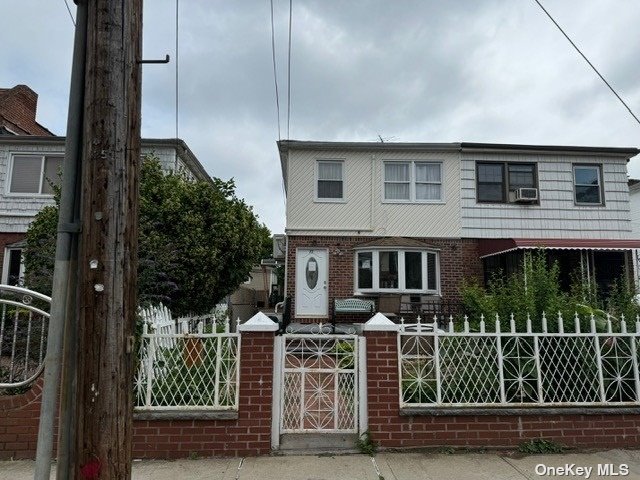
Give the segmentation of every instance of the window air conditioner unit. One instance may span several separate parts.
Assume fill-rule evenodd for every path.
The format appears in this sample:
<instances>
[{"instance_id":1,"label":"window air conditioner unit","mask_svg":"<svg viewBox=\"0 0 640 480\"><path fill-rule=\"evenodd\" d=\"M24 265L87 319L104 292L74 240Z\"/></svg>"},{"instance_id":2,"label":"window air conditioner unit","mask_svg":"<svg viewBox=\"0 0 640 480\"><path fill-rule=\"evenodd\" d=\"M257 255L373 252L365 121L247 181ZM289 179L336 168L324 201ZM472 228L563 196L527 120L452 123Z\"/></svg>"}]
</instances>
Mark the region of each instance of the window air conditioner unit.
<instances>
[{"instance_id":1,"label":"window air conditioner unit","mask_svg":"<svg viewBox=\"0 0 640 480\"><path fill-rule=\"evenodd\" d=\"M530 202L534 202L538 200L538 188L518 188L515 192L515 201L523 203Z\"/></svg>"}]
</instances>

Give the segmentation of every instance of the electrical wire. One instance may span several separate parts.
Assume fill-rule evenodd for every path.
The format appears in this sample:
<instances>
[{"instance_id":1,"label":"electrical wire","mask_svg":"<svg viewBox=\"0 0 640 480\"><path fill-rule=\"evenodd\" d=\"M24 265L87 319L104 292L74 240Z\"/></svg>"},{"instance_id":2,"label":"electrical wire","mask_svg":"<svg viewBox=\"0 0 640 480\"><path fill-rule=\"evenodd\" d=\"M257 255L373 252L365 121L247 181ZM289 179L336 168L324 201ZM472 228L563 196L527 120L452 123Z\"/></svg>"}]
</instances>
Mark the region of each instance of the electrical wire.
<instances>
[{"instance_id":1,"label":"electrical wire","mask_svg":"<svg viewBox=\"0 0 640 480\"><path fill-rule=\"evenodd\" d=\"M628 111L638 124L640 124L640 119L638 118L627 104L614 89L610 84L585 55L571 39L567 34L540 2L539 0L534 0L547 16L555 25L574 48L582 57L600 78L611 91L623 105Z\"/></svg>"},{"instance_id":2,"label":"electrical wire","mask_svg":"<svg viewBox=\"0 0 640 480\"><path fill-rule=\"evenodd\" d=\"M175 138L178 139L179 137L179 0L176 0L175 21L175 81Z\"/></svg>"},{"instance_id":3,"label":"electrical wire","mask_svg":"<svg viewBox=\"0 0 640 480\"><path fill-rule=\"evenodd\" d=\"M290 122L291 100L291 49L292 27L292 0L289 0L289 15L288 38L288 84L287 107L287 139L290 139Z\"/></svg>"},{"instance_id":4,"label":"electrical wire","mask_svg":"<svg viewBox=\"0 0 640 480\"><path fill-rule=\"evenodd\" d=\"M64 0L65 5L70 17L74 27L76 26L76 22L71 11L70 7L68 3L68 0Z\"/></svg>"},{"instance_id":5,"label":"electrical wire","mask_svg":"<svg viewBox=\"0 0 640 480\"><path fill-rule=\"evenodd\" d=\"M273 69L275 89L276 106L277 116L278 140L281 140L280 110L279 101L279 95L277 74L276 61L275 36L274 19L274 15L273 0L270 0L271 16L271 33L272 55Z\"/></svg>"}]
</instances>

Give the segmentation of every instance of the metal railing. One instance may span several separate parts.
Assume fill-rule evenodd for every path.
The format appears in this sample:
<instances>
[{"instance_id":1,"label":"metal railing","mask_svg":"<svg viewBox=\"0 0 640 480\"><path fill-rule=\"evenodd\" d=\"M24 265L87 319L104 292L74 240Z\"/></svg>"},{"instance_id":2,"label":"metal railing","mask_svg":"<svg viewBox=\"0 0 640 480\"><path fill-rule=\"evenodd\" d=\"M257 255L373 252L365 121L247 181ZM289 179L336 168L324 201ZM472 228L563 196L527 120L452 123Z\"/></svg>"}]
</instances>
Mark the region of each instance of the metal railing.
<instances>
[{"instance_id":1,"label":"metal railing","mask_svg":"<svg viewBox=\"0 0 640 480\"><path fill-rule=\"evenodd\" d=\"M0 394L4 394L10 389L25 387L31 383L43 372L46 349L46 340L48 331L49 313L51 298L42 294L25 288L8 285L0 285Z\"/></svg>"},{"instance_id":2,"label":"metal railing","mask_svg":"<svg viewBox=\"0 0 640 480\"><path fill-rule=\"evenodd\" d=\"M139 357L135 380L135 409L139 411L162 410L237 410L239 402L239 366L240 338L239 334L222 333L202 333L204 326L201 322L198 326L198 333L150 333L148 324L144 324L140 342Z\"/></svg>"},{"instance_id":3,"label":"metal railing","mask_svg":"<svg viewBox=\"0 0 640 480\"><path fill-rule=\"evenodd\" d=\"M502 332L499 317L493 322L480 321L478 331L472 331L466 316L462 331L455 331L453 321L449 322L445 330L439 330L437 321L427 324L401 325L398 337L400 380L400 407L422 406L440 407L630 406L640 405L640 384L638 366L638 342L640 334L640 318L628 329L624 317L613 325L610 318L605 321L603 331L598 331L595 317L580 320L577 313L565 330L565 323L561 315L554 319L552 331L545 315L541 318L541 332L532 332L531 319L527 318L525 331L518 332L512 315L507 330Z\"/></svg>"}]
</instances>

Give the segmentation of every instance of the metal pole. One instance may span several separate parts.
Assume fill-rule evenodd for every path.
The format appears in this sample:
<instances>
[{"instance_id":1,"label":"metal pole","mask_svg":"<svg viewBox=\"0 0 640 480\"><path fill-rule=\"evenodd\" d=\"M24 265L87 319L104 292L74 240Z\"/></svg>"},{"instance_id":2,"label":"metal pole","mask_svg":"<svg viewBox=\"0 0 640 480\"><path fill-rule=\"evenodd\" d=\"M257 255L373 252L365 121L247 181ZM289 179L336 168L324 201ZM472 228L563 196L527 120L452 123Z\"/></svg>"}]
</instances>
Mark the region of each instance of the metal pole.
<instances>
[{"instance_id":1,"label":"metal pole","mask_svg":"<svg viewBox=\"0 0 640 480\"><path fill-rule=\"evenodd\" d=\"M45 360L44 383L40 416L34 480L49 480L53 446L53 434L57 403L62 361L62 353L65 325L73 311L73 304L75 288L69 289L75 282L75 272L70 276L70 263L77 260L77 238L79 230L77 208L79 204L78 191L78 183L81 154L84 102L84 82L87 26L86 6L85 1L78 1L70 91L61 196L59 214L49 331L47 339L47 352ZM61 418L67 418L68 411L61 411Z\"/></svg>"}]
</instances>

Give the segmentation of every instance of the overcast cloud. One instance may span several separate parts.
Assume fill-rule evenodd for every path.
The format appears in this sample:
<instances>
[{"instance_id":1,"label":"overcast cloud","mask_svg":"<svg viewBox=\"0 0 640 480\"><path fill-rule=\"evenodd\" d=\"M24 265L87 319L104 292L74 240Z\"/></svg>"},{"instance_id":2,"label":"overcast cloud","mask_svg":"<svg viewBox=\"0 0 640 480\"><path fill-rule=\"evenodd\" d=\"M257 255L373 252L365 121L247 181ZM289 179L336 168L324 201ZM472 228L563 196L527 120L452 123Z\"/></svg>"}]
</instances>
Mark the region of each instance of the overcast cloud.
<instances>
[{"instance_id":1,"label":"overcast cloud","mask_svg":"<svg viewBox=\"0 0 640 480\"><path fill-rule=\"evenodd\" d=\"M607 146L640 146L640 128L532 0L381 1L293 0L290 139L374 141L378 136L395 141L442 142L464 141ZM238 191L275 233L284 230L284 203L276 141L278 137L272 62L269 0L243 1L182 0L180 7L180 137L186 141L212 176L235 179ZM65 132L73 27L62 0L2 0L0 22L3 50L0 60L0 87L27 84L39 93L38 120L57 134ZM640 112L640 3L636 0L545 0L548 9L638 115ZM146 137L175 137L175 64L144 66L142 134ZM144 58L161 58L167 53L175 60L175 0L146 0L144 16ZM288 0L274 0L282 137L286 139L287 43ZM632 176L640 177L640 157L629 164Z\"/></svg>"}]
</instances>

